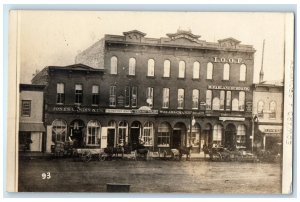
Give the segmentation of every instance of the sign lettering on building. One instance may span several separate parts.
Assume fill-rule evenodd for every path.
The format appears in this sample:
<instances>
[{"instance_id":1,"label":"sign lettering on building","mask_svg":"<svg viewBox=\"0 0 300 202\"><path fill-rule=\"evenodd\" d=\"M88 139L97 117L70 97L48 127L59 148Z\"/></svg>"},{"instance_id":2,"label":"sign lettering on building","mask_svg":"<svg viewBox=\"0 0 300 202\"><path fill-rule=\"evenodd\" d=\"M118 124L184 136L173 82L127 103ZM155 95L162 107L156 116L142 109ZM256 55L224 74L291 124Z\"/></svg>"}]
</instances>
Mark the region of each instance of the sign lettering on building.
<instances>
[{"instance_id":1,"label":"sign lettering on building","mask_svg":"<svg viewBox=\"0 0 300 202\"><path fill-rule=\"evenodd\" d=\"M213 62L218 63L232 63L239 64L243 62L243 59L241 58L228 58L220 57L222 58L217 57L213 57Z\"/></svg>"},{"instance_id":2,"label":"sign lettering on building","mask_svg":"<svg viewBox=\"0 0 300 202\"><path fill-rule=\"evenodd\" d=\"M282 129L275 129L267 128L263 131L266 133L282 133Z\"/></svg>"},{"instance_id":3,"label":"sign lettering on building","mask_svg":"<svg viewBox=\"0 0 300 202\"><path fill-rule=\"evenodd\" d=\"M125 114L158 114L158 110L147 110L131 109L105 109L105 113L110 113Z\"/></svg>"},{"instance_id":4,"label":"sign lettering on building","mask_svg":"<svg viewBox=\"0 0 300 202\"><path fill-rule=\"evenodd\" d=\"M160 109L159 114L172 115L191 115L192 113L192 111L185 111L169 110L161 110ZM193 112L193 115L196 116L204 115L204 112Z\"/></svg>"},{"instance_id":5,"label":"sign lettering on building","mask_svg":"<svg viewBox=\"0 0 300 202\"><path fill-rule=\"evenodd\" d=\"M103 113L103 109L87 107L75 106L57 106L53 107L50 111L59 112L72 112L89 113Z\"/></svg>"},{"instance_id":6,"label":"sign lettering on building","mask_svg":"<svg viewBox=\"0 0 300 202\"><path fill-rule=\"evenodd\" d=\"M208 85L208 89L219 90L228 90L233 91L231 90L242 91L250 91L250 87L242 87L230 86L226 86L212 85Z\"/></svg>"},{"instance_id":7,"label":"sign lettering on building","mask_svg":"<svg viewBox=\"0 0 300 202\"><path fill-rule=\"evenodd\" d=\"M245 121L245 118L239 117L219 117L219 120L222 121Z\"/></svg>"}]
</instances>

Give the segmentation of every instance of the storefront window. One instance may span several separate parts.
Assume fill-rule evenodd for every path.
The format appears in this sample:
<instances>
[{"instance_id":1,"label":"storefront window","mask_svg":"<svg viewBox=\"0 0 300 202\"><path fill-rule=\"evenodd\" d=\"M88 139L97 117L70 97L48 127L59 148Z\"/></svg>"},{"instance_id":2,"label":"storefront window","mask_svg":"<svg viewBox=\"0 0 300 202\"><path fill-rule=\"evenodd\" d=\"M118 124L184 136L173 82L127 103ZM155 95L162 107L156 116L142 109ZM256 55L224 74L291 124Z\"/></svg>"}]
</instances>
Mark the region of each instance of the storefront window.
<instances>
[{"instance_id":1,"label":"storefront window","mask_svg":"<svg viewBox=\"0 0 300 202\"><path fill-rule=\"evenodd\" d=\"M117 74L117 64L118 60L117 57L113 56L112 58L111 56L111 74Z\"/></svg>"},{"instance_id":2,"label":"storefront window","mask_svg":"<svg viewBox=\"0 0 300 202\"><path fill-rule=\"evenodd\" d=\"M213 130L213 144L216 145L221 145L222 137L222 129L223 129L222 125L218 124L216 125L214 125Z\"/></svg>"},{"instance_id":3,"label":"storefront window","mask_svg":"<svg viewBox=\"0 0 300 202\"><path fill-rule=\"evenodd\" d=\"M187 131L188 141L187 140L188 146L192 145L194 147L199 147L200 143L200 130L201 132L199 124L195 124L192 128L192 132L190 135L190 130Z\"/></svg>"},{"instance_id":4,"label":"storefront window","mask_svg":"<svg viewBox=\"0 0 300 202\"><path fill-rule=\"evenodd\" d=\"M121 121L118 126L118 144L122 146L123 146L128 143L128 123L125 121Z\"/></svg>"},{"instance_id":5,"label":"storefront window","mask_svg":"<svg viewBox=\"0 0 300 202\"><path fill-rule=\"evenodd\" d=\"M129 75L135 75L136 60L135 58L130 58L129 61Z\"/></svg>"},{"instance_id":6,"label":"storefront window","mask_svg":"<svg viewBox=\"0 0 300 202\"><path fill-rule=\"evenodd\" d=\"M170 61L169 60L165 60L164 63L164 70L163 77L170 77Z\"/></svg>"},{"instance_id":7,"label":"storefront window","mask_svg":"<svg viewBox=\"0 0 300 202\"><path fill-rule=\"evenodd\" d=\"M185 76L185 62L184 61L180 61L179 64L179 71L178 78L184 78Z\"/></svg>"},{"instance_id":8,"label":"storefront window","mask_svg":"<svg viewBox=\"0 0 300 202\"><path fill-rule=\"evenodd\" d=\"M143 133L142 139L144 143L144 146L153 146L154 129L153 123L151 122L147 122L144 124Z\"/></svg>"},{"instance_id":9,"label":"storefront window","mask_svg":"<svg viewBox=\"0 0 300 202\"><path fill-rule=\"evenodd\" d=\"M236 139L237 147L242 147L240 146L244 147L246 143L246 127L243 125L239 125L237 129L237 134Z\"/></svg>"},{"instance_id":10,"label":"storefront window","mask_svg":"<svg viewBox=\"0 0 300 202\"><path fill-rule=\"evenodd\" d=\"M148 67L147 76L154 76L154 70L155 66L154 68L155 63L153 59L149 59L148 62Z\"/></svg>"},{"instance_id":11,"label":"storefront window","mask_svg":"<svg viewBox=\"0 0 300 202\"><path fill-rule=\"evenodd\" d=\"M100 137L101 127L99 122L95 120L92 120L88 122L87 127L87 145L99 145L98 139L99 141L100 139Z\"/></svg>"},{"instance_id":12,"label":"storefront window","mask_svg":"<svg viewBox=\"0 0 300 202\"><path fill-rule=\"evenodd\" d=\"M67 124L64 120L58 119L56 120L54 120L52 124L52 141L55 142L60 141L64 142L66 141L67 133Z\"/></svg>"},{"instance_id":13,"label":"storefront window","mask_svg":"<svg viewBox=\"0 0 300 202\"><path fill-rule=\"evenodd\" d=\"M198 62L194 62L193 67L193 79L199 79L200 77L200 63Z\"/></svg>"},{"instance_id":14,"label":"storefront window","mask_svg":"<svg viewBox=\"0 0 300 202\"><path fill-rule=\"evenodd\" d=\"M231 91L227 91L226 94L226 110L231 110Z\"/></svg>"},{"instance_id":15,"label":"storefront window","mask_svg":"<svg viewBox=\"0 0 300 202\"><path fill-rule=\"evenodd\" d=\"M158 143L157 142L158 146L161 146L168 147L170 143L170 140L171 128L168 123L164 122L165 123L161 123L158 128L158 135L157 139Z\"/></svg>"}]
</instances>

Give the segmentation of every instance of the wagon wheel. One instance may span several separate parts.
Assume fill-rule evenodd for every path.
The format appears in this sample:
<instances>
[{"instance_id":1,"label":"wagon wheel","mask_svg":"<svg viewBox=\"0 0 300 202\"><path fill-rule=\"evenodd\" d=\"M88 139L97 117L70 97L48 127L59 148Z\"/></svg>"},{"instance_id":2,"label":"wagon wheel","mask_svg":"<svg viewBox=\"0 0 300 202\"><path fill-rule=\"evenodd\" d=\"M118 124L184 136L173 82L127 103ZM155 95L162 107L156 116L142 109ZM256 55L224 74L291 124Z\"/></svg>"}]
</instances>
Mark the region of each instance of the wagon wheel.
<instances>
[{"instance_id":1,"label":"wagon wheel","mask_svg":"<svg viewBox=\"0 0 300 202\"><path fill-rule=\"evenodd\" d=\"M99 153L98 158L99 161L105 161L106 159L106 157L104 153Z\"/></svg>"},{"instance_id":2,"label":"wagon wheel","mask_svg":"<svg viewBox=\"0 0 300 202\"><path fill-rule=\"evenodd\" d=\"M92 156L90 151L84 151L83 153L82 151L81 157L80 155L81 160L85 162L89 162L91 160Z\"/></svg>"}]
</instances>

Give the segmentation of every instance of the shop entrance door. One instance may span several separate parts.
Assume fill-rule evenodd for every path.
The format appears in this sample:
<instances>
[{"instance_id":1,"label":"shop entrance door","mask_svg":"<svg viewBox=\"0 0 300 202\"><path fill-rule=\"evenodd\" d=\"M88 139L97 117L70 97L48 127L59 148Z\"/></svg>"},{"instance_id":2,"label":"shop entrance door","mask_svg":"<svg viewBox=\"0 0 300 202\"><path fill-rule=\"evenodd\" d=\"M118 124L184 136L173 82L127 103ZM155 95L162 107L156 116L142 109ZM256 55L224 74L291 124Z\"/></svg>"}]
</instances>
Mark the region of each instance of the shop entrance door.
<instances>
[{"instance_id":1,"label":"shop entrance door","mask_svg":"<svg viewBox=\"0 0 300 202\"><path fill-rule=\"evenodd\" d=\"M225 140L224 144L225 148L228 148L230 150L234 150L236 146L235 142L236 130L235 126L233 124L229 124L226 128L225 133Z\"/></svg>"},{"instance_id":2,"label":"shop entrance door","mask_svg":"<svg viewBox=\"0 0 300 202\"><path fill-rule=\"evenodd\" d=\"M173 130L173 137L172 144L172 148L179 148L181 145L181 130Z\"/></svg>"},{"instance_id":3,"label":"shop entrance door","mask_svg":"<svg viewBox=\"0 0 300 202\"><path fill-rule=\"evenodd\" d=\"M140 129L138 128L131 128L131 137L132 149L135 150L139 144L139 139Z\"/></svg>"},{"instance_id":4,"label":"shop entrance door","mask_svg":"<svg viewBox=\"0 0 300 202\"><path fill-rule=\"evenodd\" d=\"M115 129L108 129L107 132L107 147L114 147L115 143L114 145L115 141Z\"/></svg>"}]
</instances>

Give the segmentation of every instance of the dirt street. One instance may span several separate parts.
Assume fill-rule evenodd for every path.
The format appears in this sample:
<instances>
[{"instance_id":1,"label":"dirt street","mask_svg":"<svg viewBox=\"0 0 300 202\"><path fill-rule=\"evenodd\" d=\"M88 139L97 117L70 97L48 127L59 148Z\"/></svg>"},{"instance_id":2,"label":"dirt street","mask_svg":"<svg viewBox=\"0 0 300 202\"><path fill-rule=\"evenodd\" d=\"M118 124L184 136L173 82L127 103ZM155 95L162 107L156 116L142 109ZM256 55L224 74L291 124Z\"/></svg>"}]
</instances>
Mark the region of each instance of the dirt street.
<instances>
[{"instance_id":1,"label":"dirt street","mask_svg":"<svg viewBox=\"0 0 300 202\"><path fill-rule=\"evenodd\" d=\"M165 161L161 160L143 161L124 161L120 160L103 162L93 161L87 163L83 162L76 162L69 159L58 159L52 160L37 159L31 160L21 161L19 169L19 191L50 192L106 192L106 183L119 183L130 184L130 192L165 193L175 192L188 193L245 193L249 194L256 193L281 193L281 173L280 164L260 163L230 162L188 161Z\"/></svg>"}]
</instances>

